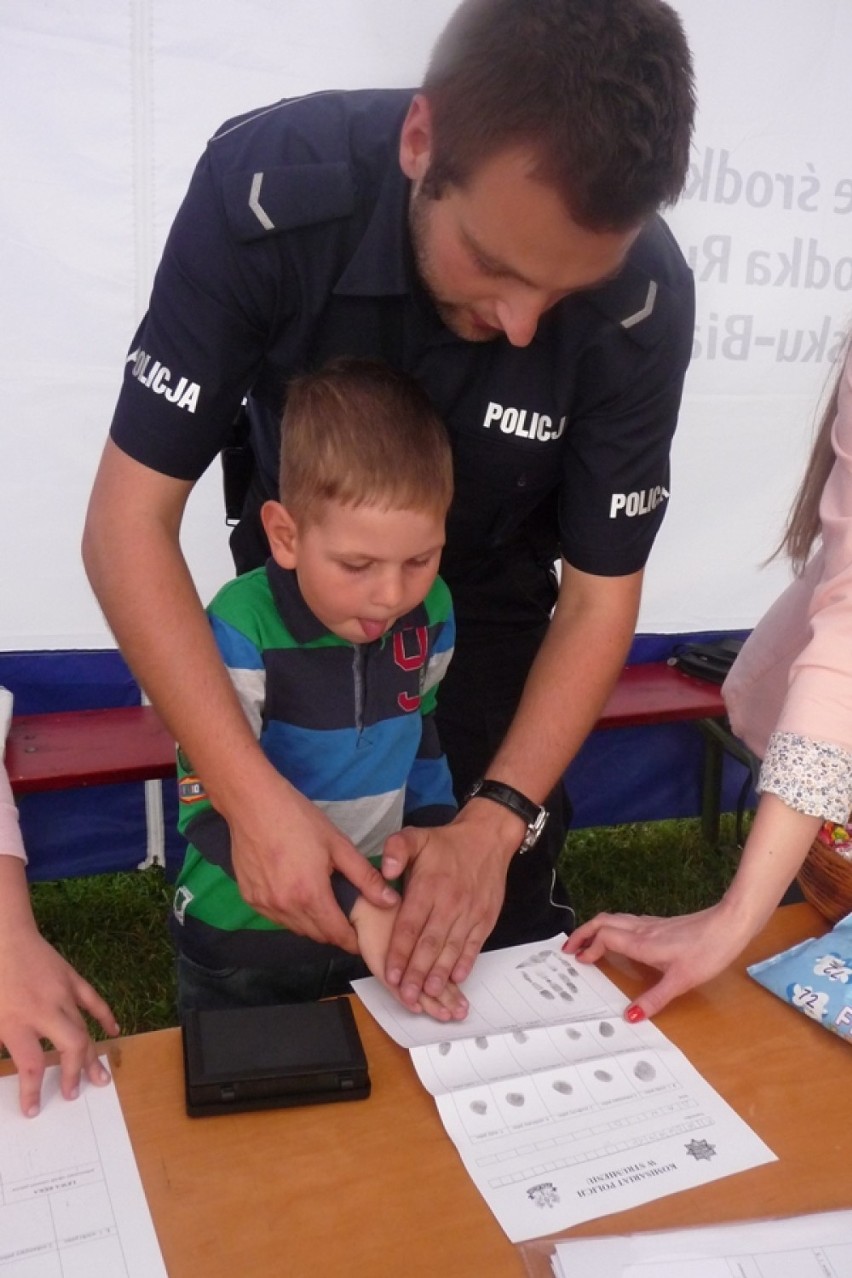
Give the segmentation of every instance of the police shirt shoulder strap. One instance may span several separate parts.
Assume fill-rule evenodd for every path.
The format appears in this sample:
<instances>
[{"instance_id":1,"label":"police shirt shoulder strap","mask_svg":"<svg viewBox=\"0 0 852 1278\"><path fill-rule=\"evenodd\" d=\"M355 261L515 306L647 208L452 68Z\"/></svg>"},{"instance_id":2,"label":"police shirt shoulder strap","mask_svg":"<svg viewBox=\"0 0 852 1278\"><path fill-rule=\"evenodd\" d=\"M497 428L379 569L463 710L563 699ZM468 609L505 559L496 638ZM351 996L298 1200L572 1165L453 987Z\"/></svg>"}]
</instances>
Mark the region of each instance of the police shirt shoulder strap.
<instances>
[{"instance_id":1,"label":"police shirt shoulder strap","mask_svg":"<svg viewBox=\"0 0 852 1278\"><path fill-rule=\"evenodd\" d=\"M223 196L229 224L236 238L242 242L250 242L308 225L345 217L352 213L355 203L355 186L350 166L342 161L311 165L293 165L250 172L230 172L223 179Z\"/></svg>"}]
</instances>

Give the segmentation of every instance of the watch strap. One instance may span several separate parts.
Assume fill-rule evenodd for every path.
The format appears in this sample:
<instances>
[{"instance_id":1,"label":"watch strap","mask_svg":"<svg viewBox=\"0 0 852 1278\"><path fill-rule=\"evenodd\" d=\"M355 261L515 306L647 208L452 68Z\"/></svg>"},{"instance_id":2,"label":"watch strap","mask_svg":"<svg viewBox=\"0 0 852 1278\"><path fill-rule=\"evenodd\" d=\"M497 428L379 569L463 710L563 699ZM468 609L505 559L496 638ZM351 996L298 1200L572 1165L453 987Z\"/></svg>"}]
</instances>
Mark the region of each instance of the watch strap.
<instances>
[{"instance_id":1,"label":"watch strap","mask_svg":"<svg viewBox=\"0 0 852 1278\"><path fill-rule=\"evenodd\" d=\"M526 823L527 829L518 850L521 854L534 846L543 831L549 815L545 807L535 803L521 792L505 783L485 778L474 783L466 797L466 801L476 797L489 799L511 810Z\"/></svg>"}]
</instances>

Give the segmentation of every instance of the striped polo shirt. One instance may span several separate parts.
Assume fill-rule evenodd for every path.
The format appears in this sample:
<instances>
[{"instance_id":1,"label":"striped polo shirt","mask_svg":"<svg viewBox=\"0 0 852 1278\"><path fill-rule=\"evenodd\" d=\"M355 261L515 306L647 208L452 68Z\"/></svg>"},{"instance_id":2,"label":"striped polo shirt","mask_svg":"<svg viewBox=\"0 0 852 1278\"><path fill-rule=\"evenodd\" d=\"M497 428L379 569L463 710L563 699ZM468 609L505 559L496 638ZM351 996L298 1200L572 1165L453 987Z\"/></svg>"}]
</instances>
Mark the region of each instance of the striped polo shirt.
<instances>
[{"instance_id":1,"label":"striped polo shirt","mask_svg":"<svg viewBox=\"0 0 852 1278\"><path fill-rule=\"evenodd\" d=\"M449 771L435 729L436 690L452 656L455 628L449 591L438 577L422 604L400 618L386 634L372 643L354 644L329 632L305 604L294 574L269 560L265 567L232 580L216 596L207 610L213 633L242 706L268 759L293 786L315 803L373 864L379 863L385 839L404 825L435 826L451 820L456 810ZM178 947L205 966L270 966L292 955L295 937L254 910L242 899L234 877L227 823L212 806L190 760L178 749L179 827L189 845L174 897L172 928ZM316 944L301 937L304 947Z\"/></svg>"}]
</instances>

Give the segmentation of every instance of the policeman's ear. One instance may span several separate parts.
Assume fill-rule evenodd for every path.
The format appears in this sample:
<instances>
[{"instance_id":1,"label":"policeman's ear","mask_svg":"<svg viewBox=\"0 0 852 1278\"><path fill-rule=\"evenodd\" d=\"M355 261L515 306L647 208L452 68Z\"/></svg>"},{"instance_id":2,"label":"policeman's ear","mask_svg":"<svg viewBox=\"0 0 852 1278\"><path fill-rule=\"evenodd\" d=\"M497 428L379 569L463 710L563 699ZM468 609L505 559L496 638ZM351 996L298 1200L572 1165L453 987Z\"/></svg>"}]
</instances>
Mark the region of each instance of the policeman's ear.
<instances>
[{"instance_id":1,"label":"policeman's ear","mask_svg":"<svg viewBox=\"0 0 852 1278\"><path fill-rule=\"evenodd\" d=\"M431 108L427 98L422 94L415 94L402 127L400 139L399 161L404 175L413 181L421 181L430 166L432 155L432 127Z\"/></svg>"},{"instance_id":2,"label":"policeman's ear","mask_svg":"<svg viewBox=\"0 0 852 1278\"><path fill-rule=\"evenodd\" d=\"M296 523L289 511L280 502L271 500L262 505L260 513L272 555L278 565L286 569L295 569L297 560L298 532Z\"/></svg>"}]
</instances>

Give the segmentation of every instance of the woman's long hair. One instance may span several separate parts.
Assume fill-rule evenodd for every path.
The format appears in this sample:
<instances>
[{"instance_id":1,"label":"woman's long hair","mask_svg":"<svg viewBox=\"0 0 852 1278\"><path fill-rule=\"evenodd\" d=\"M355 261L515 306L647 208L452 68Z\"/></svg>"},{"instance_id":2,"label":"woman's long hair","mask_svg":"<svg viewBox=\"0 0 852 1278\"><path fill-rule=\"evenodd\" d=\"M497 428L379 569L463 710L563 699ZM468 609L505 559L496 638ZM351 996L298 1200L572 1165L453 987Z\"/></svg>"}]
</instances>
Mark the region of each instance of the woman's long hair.
<instances>
[{"instance_id":1,"label":"woman's long hair","mask_svg":"<svg viewBox=\"0 0 852 1278\"><path fill-rule=\"evenodd\" d=\"M782 539L774 555L784 554L788 556L797 575L803 571L821 531L819 508L823 490L835 460L832 438L832 430L837 414L840 385L852 335L846 339L838 360L839 366L830 395L818 424L812 448L803 479L789 514Z\"/></svg>"}]
</instances>

